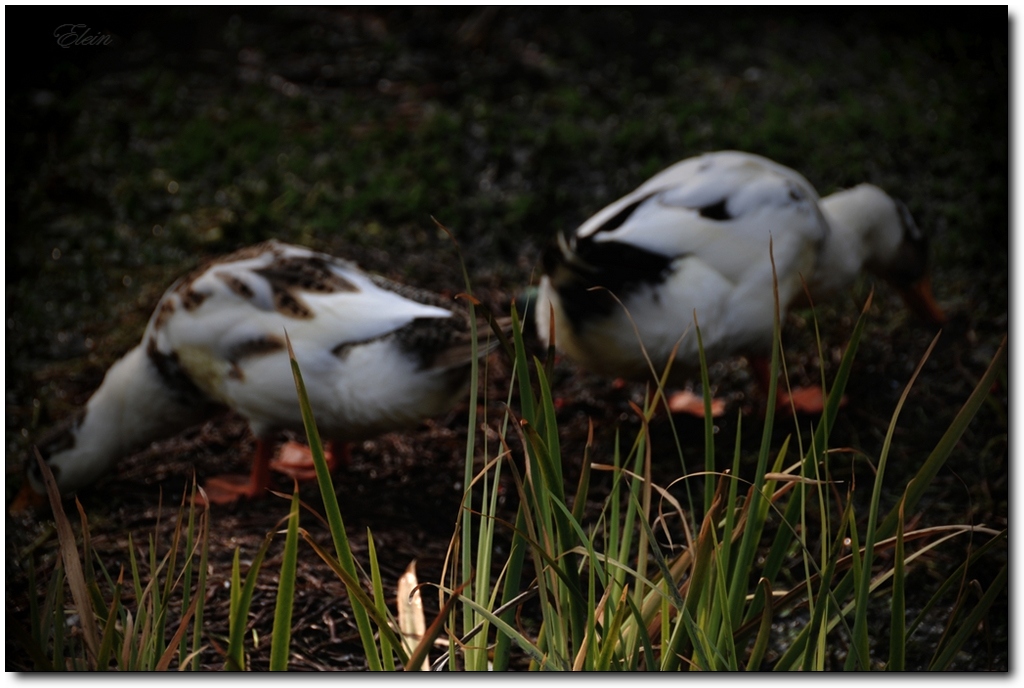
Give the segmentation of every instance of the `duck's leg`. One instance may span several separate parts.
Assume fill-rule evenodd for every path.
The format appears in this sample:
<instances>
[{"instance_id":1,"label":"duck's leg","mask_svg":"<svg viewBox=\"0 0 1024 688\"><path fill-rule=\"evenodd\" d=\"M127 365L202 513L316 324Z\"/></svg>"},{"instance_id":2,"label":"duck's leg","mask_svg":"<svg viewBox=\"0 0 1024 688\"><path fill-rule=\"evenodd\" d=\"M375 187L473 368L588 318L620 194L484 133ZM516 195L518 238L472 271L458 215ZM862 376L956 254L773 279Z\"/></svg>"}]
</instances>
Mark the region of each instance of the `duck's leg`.
<instances>
[{"instance_id":1,"label":"duck's leg","mask_svg":"<svg viewBox=\"0 0 1024 688\"><path fill-rule=\"evenodd\" d=\"M269 487L270 483L269 467L271 455L270 444L257 437L252 469L249 476L233 474L217 476L208 479L203 487L206 493L206 502L217 504L230 504L244 498L249 499L264 495ZM198 502L203 502L201 495L196 497Z\"/></svg>"},{"instance_id":2,"label":"duck's leg","mask_svg":"<svg viewBox=\"0 0 1024 688\"><path fill-rule=\"evenodd\" d=\"M310 448L306 445L293 441L289 441L282 446L275 457L270 462L270 468L301 481L317 479L316 472ZM333 473L337 463L336 457L340 455L342 464L346 466L350 465L350 448L347 442L338 443L333 440L329 440L324 447L324 456L329 472Z\"/></svg>"},{"instance_id":3,"label":"duck's leg","mask_svg":"<svg viewBox=\"0 0 1024 688\"><path fill-rule=\"evenodd\" d=\"M824 411L826 399L820 386L792 388L788 392L779 384L776 395L776 409L784 413L801 413L819 415ZM762 356L749 358L759 383L766 394L770 388L771 376L771 366L770 359ZM840 405L844 405L846 401L845 395L840 401Z\"/></svg>"}]
</instances>

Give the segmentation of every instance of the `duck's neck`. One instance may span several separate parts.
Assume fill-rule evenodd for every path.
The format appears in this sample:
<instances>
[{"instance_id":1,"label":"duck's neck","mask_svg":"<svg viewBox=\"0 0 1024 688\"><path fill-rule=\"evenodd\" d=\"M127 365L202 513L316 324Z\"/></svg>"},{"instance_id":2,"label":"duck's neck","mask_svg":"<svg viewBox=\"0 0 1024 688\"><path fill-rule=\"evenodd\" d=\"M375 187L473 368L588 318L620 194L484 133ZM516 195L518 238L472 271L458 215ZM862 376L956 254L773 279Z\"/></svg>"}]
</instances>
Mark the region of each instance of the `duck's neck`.
<instances>
[{"instance_id":1,"label":"duck's neck","mask_svg":"<svg viewBox=\"0 0 1024 688\"><path fill-rule=\"evenodd\" d=\"M64 449L51 454L47 461L54 470L58 486L63 494L74 491L92 482L110 468L120 458L152 441L173 433L193 423L202 406L183 404L173 396L141 344L134 348L108 370L101 385L88 401L78 425L67 429Z\"/></svg>"},{"instance_id":2,"label":"duck's neck","mask_svg":"<svg viewBox=\"0 0 1024 688\"><path fill-rule=\"evenodd\" d=\"M851 189L833 194L821 199L820 206L830 226L830 232L819 259L813 286L815 297L827 295L848 286L863 269L871 270L874 265L886 263L896 252L902 240L903 232L895 202L879 188L869 184L863 184Z\"/></svg>"}]
</instances>

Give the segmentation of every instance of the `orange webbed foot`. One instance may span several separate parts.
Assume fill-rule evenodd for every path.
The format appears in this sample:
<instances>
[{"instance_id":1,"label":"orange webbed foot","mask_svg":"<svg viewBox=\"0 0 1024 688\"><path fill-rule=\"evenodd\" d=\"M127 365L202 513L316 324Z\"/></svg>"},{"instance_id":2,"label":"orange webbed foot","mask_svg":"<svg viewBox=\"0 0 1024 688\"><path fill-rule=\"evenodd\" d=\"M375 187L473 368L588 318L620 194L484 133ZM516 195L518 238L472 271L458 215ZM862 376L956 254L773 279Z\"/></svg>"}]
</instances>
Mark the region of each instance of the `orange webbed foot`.
<instances>
[{"instance_id":1,"label":"orange webbed foot","mask_svg":"<svg viewBox=\"0 0 1024 688\"><path fill-rule=\"evenodd\" d=\"M208 479L203 486L206 496L204 500L202 493L196 496L196 505L221 504L231 504L243 499L251 499L265 496L269 487L269 464L270 458L268 444L258 437L254 456L252 470L249 476L233 474L217 476Z\"/></svg>"},{"instance_id":2,"label":"orange webbed foot","mask_svg":"<svg viewBox=\"0 0 1024 688\"><path fill-rule=\"evenodd\" d=\"M204 500L202 492L196 495L196 505L219 504L233 504L240 500L258 497L265 493L267 487L258 485L251 480L251 476L232 474L210 477L203 486L206 496Z\"/></svg>"},{"instance_id":3,"label":"orange webbed foot","mask_svg":"<svg viewBox=\"0 0 1024 688\"><path fill-rule=\"evenodd\" d=\"M792 389L789 394L780 389L777 393L777 409L785 413L792 413L795 409L796 413L816 415L821 415L824 411L826 400L820 387L804 387ZM840 407L845 406L848 399L844 396L840 401Z\"/></svg>"},{"instance_id":4,"label":"orange webbed foot","mask_svg":"<svg viewBox=\"0 0 1024 688\"><path fill-rule=\"evenodd\" d=\"M270 468L300 481L315 480L317 476L311 450L307 445L292 440L282 445L274 459L270 460ZM324 448L324 454L329 472L333 472L336 465L334 446L329 442Z\"/></svg>"},{"instance_id":5,"label":"orange webbed foot","mask_svg":"<svg viewBox=\"0 0 1024 688\"><path fill-rule=\"evenodd\" d=\"M688 390L684 390L669 395L668 402L668 409L673 414L688 414L702 419L705 415L704 398ZM714 419L725 414L726 403L723 399L713 398L711 402L711 415Z\"/></svg>"}]
</instances>

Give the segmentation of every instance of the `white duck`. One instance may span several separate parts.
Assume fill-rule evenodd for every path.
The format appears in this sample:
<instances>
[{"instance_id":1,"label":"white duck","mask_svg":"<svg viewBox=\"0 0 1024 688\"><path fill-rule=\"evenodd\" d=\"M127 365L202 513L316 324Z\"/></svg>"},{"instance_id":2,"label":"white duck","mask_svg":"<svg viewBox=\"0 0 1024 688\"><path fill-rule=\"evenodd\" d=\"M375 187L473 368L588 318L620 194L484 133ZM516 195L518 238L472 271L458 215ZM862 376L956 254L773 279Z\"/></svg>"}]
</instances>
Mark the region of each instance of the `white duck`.
<instances>
[{"instance_id":1,"label":"white duck","mask_svg":"<svg viewBox=\"0 0 1024 688\"><path fill-rule=\"evenodd\" d=\"M850 284L863 269L885 278L901 291L908 305L933 324L945 319L933 298L927 272L927 242L903 204L867 183L822 199L802 175L761 156L728 150L683 160L651 178L633 192L599 211L545 255L545 274L540 282L535 318L542 342L551 342L550 321L553 310L556 346L584 367L613 377L646 378L652 374L638 342L638 335L660 376L678 342L672 381L677 384L695 371L700 360L693 325L695 311L708 360L746 354L760 362L772 345L774 301L769 245L771 239L782 312L803 297L803 278L814 300L823 298ZM821 411L820 389L793 395L799 410ZM702 414L703 405L693 408L680 398L674 409ZM763 363L755 365L762 377L768 370Z\"/></svg>"},{"instance_id":2,"label":"white duck","mask_svg":"<svg viewBox=\"0 0 1024 688\"><path fill-rule=\"evenodd\" d=\"M63 494L77 490L94 481L128 453L203 420L225 406L246 417L258 442L250 476L223 476L206 482L208 500L219 504L263 494L268 484L274 434L282 429L303 429L284 333L290 338L322 436L350 442L405 427L448 410L463 394L469 379L471 352L467 314L442 297L363 272L355 264L301 247L270 241L223 257L178 280L161 298L138 345L110 368L102 383L79 414L39 447ZM44 490L37 465L31 461L28 479L36 493Z\"/></svg>"}]
</instances>

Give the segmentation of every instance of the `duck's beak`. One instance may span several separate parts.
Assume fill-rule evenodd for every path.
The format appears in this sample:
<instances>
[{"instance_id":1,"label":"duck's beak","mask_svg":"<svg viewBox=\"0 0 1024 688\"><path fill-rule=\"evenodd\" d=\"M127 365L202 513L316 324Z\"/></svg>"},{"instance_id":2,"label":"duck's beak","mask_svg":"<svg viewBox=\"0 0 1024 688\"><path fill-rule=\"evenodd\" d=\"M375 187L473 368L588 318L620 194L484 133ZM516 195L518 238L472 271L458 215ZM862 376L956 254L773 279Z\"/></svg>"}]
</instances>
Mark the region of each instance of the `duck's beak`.
<instances>
[{"instance_id":1,"label":"duck's beak","mask_svg":"<svg viewBox=\"0 0 1024 688\"><path fill-rule=\"evenodd\" d=\"M933 325L942 326L947 322L947 318L935 300L933 295L930 277L926 275L910 285L899 289L901 295L910 310L923 319Z\"/></svg>"},{"instance_id":2,"label":"duck's beak","mask_svg":"<svg viewBox=\"0 0 1024 688\"><path fill-rule=\"evenodd\" d=\"M27 478L23 483L20 490L8 508L8 513L13 514L23 513L27 511L40 509L48 503L47 497L36 492L32 489Z\"/></svg>"}]
</instances>

